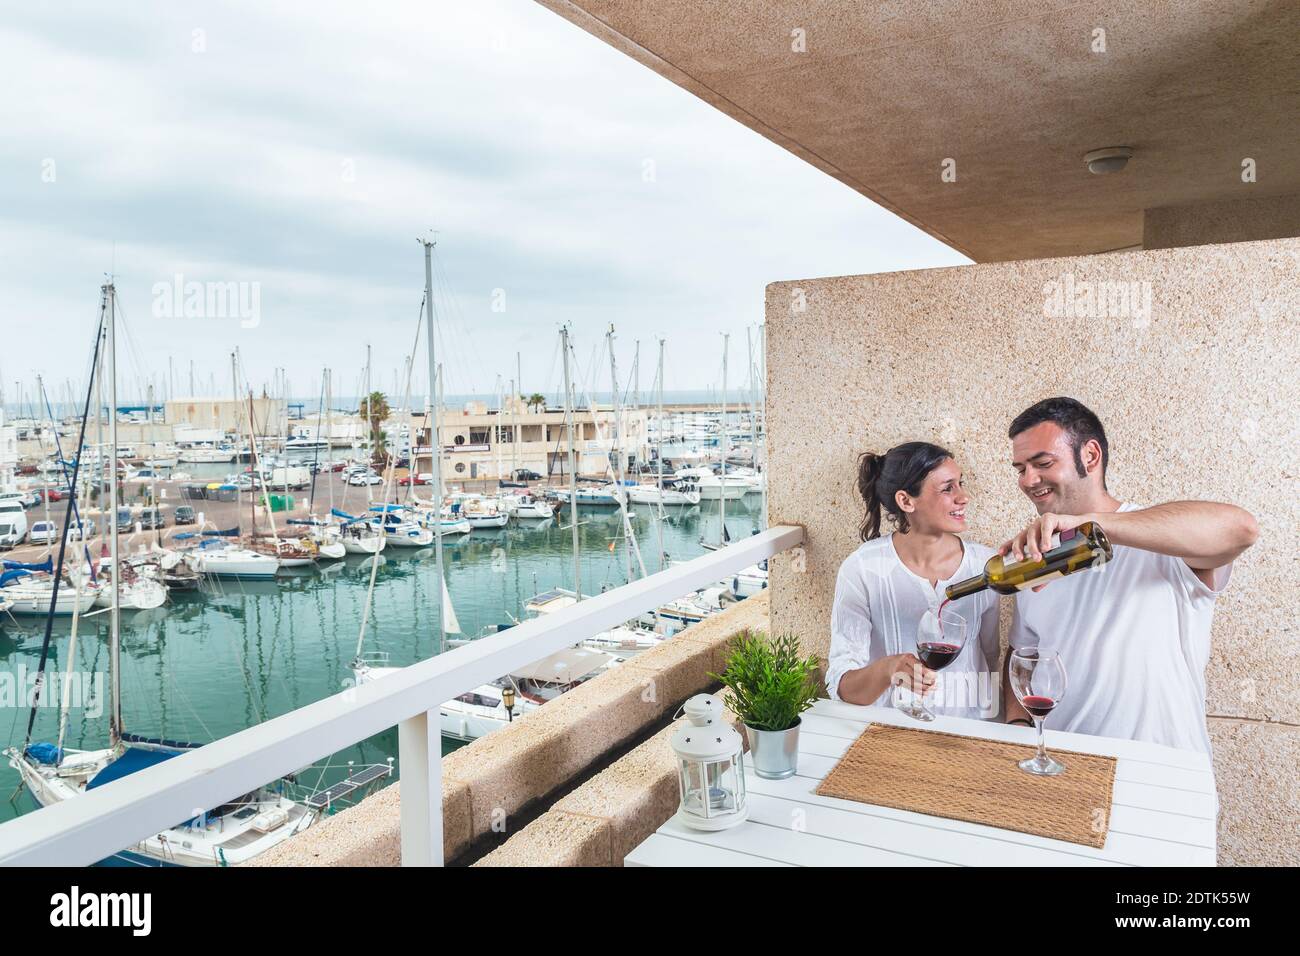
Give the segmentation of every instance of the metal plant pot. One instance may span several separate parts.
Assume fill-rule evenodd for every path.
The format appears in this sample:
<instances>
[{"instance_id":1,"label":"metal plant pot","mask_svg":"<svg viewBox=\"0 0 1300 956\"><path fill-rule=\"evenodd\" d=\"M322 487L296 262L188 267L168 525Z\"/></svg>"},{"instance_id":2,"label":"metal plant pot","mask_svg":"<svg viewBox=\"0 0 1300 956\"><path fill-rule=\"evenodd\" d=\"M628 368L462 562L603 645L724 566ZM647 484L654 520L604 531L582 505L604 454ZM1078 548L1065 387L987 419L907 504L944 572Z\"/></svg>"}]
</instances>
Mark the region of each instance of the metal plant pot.
<instances>
[{"instance_id":1,"label":"metal plant pot","mask_svg":"<svg viewBox=\"0 0 1300 956\"><path fill-rule=\"evenodd\" d=\"M746 725L745 730L750 746L750 762L756 775L766 779L784 779L795 775L797 767L800 721L790 728L780 731L759 730Z\"/></svg>"}]
</instances>

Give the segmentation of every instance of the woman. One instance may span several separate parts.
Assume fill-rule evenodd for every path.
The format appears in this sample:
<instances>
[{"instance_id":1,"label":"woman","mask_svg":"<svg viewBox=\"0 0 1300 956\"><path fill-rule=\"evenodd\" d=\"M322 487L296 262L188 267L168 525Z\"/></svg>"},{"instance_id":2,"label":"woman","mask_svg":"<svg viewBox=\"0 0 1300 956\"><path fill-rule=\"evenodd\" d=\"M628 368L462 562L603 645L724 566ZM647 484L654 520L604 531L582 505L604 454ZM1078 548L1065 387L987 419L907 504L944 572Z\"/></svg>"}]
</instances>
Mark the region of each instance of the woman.
<instances>
[{"instance_id":1,"label":"woman","mask_svg":"<svg viewBox=\"0 0 1300 956\"><path fill-rule=\"evenodd\" d=\"M928 708L946 716L989 718L997 715L1001 695L995 692L999 644L997 593L988 589L947 606L944 621L953 613L966 621L966 643L960 656L939 673L926 668L915 655L918 629L939 638L936 618L947 585L979 573L994 550L959 538L967 528L966 508L969 497L963 486L962 473L947 450L927 442L907 442L879 455L864 453L859 462L858 489L867 509L859 530L863 544L843 562L839 572L832 615L827 687L831 698L851 703L894 706L895 687L926 695ZM896 530L881 537L881 520L886 514Z\"/></svg>"}]
</instances>

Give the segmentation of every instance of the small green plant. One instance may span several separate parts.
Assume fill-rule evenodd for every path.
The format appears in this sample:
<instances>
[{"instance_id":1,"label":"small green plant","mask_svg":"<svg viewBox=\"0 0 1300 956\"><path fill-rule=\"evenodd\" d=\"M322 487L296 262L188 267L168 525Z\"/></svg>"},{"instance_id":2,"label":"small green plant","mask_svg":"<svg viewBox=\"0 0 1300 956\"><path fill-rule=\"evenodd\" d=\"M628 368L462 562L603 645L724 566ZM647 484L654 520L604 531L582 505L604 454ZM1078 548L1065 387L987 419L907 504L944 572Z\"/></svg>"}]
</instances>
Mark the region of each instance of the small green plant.
<instances>
[{"instance_id":1,"label":"small green plant","mask_svg":"<svg viewBox=\"0 0 1300 956\"><path fill-rule=\"evenodd\" d=\"M765 633L745 630L733 637L726 666L722 674L710 674L730 691L729 707L748 726L756 730L781 731L795 726L800 721L800 714L813 706L819 690L816 674L819 664L816 655L800 659L797 637L787 634L770 640Z\"/></svg>"}]
</instances>

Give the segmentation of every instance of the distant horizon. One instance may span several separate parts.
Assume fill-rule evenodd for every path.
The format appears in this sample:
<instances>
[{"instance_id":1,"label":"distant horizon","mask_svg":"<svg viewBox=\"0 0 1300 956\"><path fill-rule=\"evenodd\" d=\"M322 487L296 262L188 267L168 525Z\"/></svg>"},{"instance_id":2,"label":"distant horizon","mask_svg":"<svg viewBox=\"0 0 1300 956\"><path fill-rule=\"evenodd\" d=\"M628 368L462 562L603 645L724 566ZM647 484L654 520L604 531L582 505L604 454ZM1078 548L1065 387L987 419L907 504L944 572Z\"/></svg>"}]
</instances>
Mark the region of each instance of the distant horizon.
<instances>
[{"instance_id":1,"label":"distant horizon","mask_svg":"<svg viewBox=\"0 0 1300 956\"><path fill-rule=\"evenodd\" d=\"M693 404L720 403L720 393L716 388L664 390L663 396L666 404ZM496 407L497 393L467 393L443 396L443 408L449 408L472 401L486 402L490 411ZM24 420L49 418L43 408L37 415L27 405L22 408L10 403L4 406L6 424L18 419ZM359 408L361 396L335 396L329 406L335 411L347 411ZM304 415L319 411L319 395L311 398L288 398L287 403L291 406L300 404L304 406ZM748 404L751 392L743 388L728 388L728 404ZM154 404L164 407L168 401L181 401L192 399L199 401L230 400L228 395L209 396L199 395L164 399ZM611 392L605 391L592 393L582 392L579 396L580 401L592 401L598 404L610 404ZM81 407L56 402L51 404L56 417L61 418L80 413ZM537 393L544 395L548 408L563 405L563 396L559 393ZM641 390L639 406L652 408L656 399L655 393ZM119 397L118 409L140 407L143 403ZM410 409L423 410L424 395L413 395ZM629 390L619 395L620 402L630 405L633 393ZM392 396L382 389L375 389L391 400ZM254 395L260 401L264 396Z\"/></svg>"}]
</instances>

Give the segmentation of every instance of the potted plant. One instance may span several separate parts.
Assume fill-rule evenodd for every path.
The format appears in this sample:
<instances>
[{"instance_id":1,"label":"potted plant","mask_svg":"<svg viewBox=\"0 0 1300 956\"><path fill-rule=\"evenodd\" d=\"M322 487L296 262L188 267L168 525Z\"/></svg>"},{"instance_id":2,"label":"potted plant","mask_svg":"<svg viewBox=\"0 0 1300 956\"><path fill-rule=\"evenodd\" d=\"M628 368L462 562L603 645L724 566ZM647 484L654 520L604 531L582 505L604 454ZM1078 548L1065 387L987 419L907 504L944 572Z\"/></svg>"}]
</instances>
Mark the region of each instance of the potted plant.
<instances>
[{"instance_id":1,"label":"potted plant","mask_svg":"<svg viewBox=\"0 0 1300 956\"><path fill-rule=\"evenodd\" d=\"M750 747L752 765L758 777L780 779L792 776L796 771L800 717L816 700L819 686L816 676L819 660L814 656L800 658L797 638L793 634L770 639L765 633L745 630L734 636L724 672L709 675L722 682L729 692L728 706L744 724Z\"/></svg>"}]
</instances>

